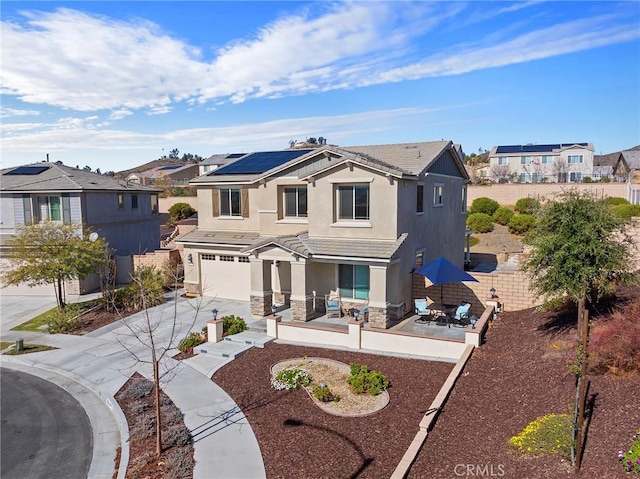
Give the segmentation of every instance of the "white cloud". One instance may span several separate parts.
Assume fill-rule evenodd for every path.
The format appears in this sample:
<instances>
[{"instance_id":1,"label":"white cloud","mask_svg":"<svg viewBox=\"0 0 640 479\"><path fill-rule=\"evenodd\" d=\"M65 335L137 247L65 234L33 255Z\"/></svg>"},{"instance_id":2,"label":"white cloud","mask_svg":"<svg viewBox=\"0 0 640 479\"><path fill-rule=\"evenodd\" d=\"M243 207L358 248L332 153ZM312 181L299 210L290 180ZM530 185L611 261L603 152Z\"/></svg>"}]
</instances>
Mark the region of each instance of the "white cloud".
<instances>
[{"instance_id":1,"label":"white cloud","mask_svg":"<svg viewBox=\"0 0 640 479\"><path fill-rule=\"evenodd\" d=\"M24 13L25 24L8 21L2 22L2 93L29 103L50 105L78 111L112 110L109 120L122 119L133 111L142 109L152 115L169 113L180 101L218 104L224 101L239 103L252 98L278 97L429 77L451 75L540 59L632 40L639 37L637 25L631 26L605 16L567 22L535 30L507 31L498 37L491 30L474 45L453 44L445 51L435 51L426 35L437 35L439 28L459 28L469 4L454 2L417 3L399 2L325 3L319 2L295 14L283 16L260 29L253 38L236 39L216 52L215 59L205 59L200 49L163 32L160 26L144 20L119 20L63 8L48 13L32 11ZM515 3L500 9L488 2L482 7L495 16L530 6L536 2ZM170 65L158 59L171 58Z\"/></svg>"},{"instance_id":2,"label":"white cloud","mask_svg":"<svg viewBox=\"0 0 640 479\"><path fill-rule=\"evenodd\" d=\"M29 110L12 108L4 106L0 106L0 118L7 118L25 116L35 116L40 115L40 111L34 110Z\"/></svg>"}]
</instances>

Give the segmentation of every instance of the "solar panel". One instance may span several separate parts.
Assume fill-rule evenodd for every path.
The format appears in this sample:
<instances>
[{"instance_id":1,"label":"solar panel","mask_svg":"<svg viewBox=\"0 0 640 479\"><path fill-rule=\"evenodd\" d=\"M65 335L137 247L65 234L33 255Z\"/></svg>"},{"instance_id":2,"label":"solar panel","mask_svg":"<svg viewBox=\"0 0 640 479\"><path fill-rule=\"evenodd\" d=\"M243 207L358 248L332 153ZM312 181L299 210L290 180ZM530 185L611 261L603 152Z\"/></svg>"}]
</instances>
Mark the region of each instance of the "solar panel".
<instances>
[{"instance_id":1,"label":"solar panel","mask_svg":"<svg viewBox=\"0 0 640 479\"><path fill-rule=\"evenodd\" d=\"M49 166L20 166L3 174L5 175L37 175L49 169Z\"/></svg>"},{"instance_id":2,"label":"solar panel","mask_svg":"<svg viewBox=\"0 0 640 479\"><path fill-rule=\"evenodd\" d=\"M182 165L172 165L168 166L165 166L159 169L162 170L172 170L177 169L182 167Z\"/></svg>"},{"instance_id":3,"label":"solar panel","mask_svg":"<svg viewBox=\"0 0 640 479\"><path fill-rule=\"evenodd\" d=\"M506 154L513 153L526 153L545 152L549 152L574 145L577 145L585 147L588 146L588 143L566 143L562 144L546 144L524 145L516 145L498 146L495 153L502 153Z\"/></svg>"},{"instance_id":4,"label":"solar panel","mask_svg":"<svg viewBox=\"0 0 640 479\"><path fill-rule=\"evenodd\" d=\"M309 149L302 149L298 150L289 150L266 152L258 152L247 155L237 161L217 169L213 173L213 175L240 174L254 174L263 173L277 167L306 154L313 150Z\"/></svg>"},{"instance_id":5,"label":"solar panel","mask_svg":"<svg viewBox=\"0 0 640 479\"><path fill-rule=\"evenodd\" d=\"M246 155L246 153L231 153L233 154L229 154L224 158L229 159L234 159L239 158Z\"/></svg>"}]
</instances>

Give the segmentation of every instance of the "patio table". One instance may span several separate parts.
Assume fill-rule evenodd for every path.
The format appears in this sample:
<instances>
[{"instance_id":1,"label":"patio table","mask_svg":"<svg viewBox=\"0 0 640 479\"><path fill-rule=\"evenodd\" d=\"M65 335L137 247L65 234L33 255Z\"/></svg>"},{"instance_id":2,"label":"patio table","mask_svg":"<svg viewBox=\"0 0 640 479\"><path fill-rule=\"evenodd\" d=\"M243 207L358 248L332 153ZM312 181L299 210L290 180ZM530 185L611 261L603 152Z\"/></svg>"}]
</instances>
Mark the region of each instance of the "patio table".
<instances>
[{"instance_id":1,"label":"patio table","mask_svg":"<svg viewBox=\"0 0 640 479\"><path fill-rule=\"evenodd\" d=\"M457 306L455 305L450 305L438 303L435 302L428 305L428 308L433 311L436 317L445 317L449 318L450 314L456 310Z\"/></svg>"}]
</instances>

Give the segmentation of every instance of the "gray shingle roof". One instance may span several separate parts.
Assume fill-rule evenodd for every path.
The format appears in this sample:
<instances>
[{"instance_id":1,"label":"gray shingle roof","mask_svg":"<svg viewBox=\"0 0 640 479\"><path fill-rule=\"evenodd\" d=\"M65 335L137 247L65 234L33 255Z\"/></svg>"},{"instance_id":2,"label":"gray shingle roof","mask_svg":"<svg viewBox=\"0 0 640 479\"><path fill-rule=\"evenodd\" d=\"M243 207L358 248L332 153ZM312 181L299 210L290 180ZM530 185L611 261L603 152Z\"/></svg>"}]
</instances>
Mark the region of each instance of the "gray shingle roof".
<instances>
[{"instance_id":1,"label":"gray shingle roof","mask_svg":"<svg viewBox=\"0 0 640 479\"><path fill-rule=\"evenodd\" d=\"M248 246L260 239L260 233L228 231L215 231L196 229L180 237L176 241L180 243L189 243L214 244L238 246Z\"/></svg>"},{"instance_id":2,"label":"gray shingle roof","mask_svg":"<svg viewBox=\"0 0 640 479\"><path fill-rule=\"evenodd\" d=\"M451 143L451 141L441 141L410 143L375 145L352 146L342 147L341 149L352 152L369 159L373 159L399 169L413 175L418 175L442 153Z\"/></svg>"},{"instance_id":3,"label":"gray shingle roof","mask_svg":"<svg viewBox=\"0 0 640 479\"><path fill-rule=\"evenodd\" d=\"M306 233L299 236L300 241L306 246L313 256L336 256L348 258L360 258L391 259L409 234L403 233L398 239L394 240L341 239L335 238L310 238Z\"/></svg>"},{"instance_id":4,"label":"gray shingle roof","mask_svg":"<svg viewBox=\"0 0 640 479\"><path fill-rule=\"evenodd\" d=\"M622 154L629 168L634 169L640 169L640 150L624 150Z\"/></svg>"},{"instance_id":5,"label":"gray shingle roof","mask_svg":"<svg viewBox=\"0 0 640 479\"><path fill-rule=\"evenodd\" d=\"M39 163L26 166L48 167L39 174L31 175L19 175L7 174L17 167L2 169L1 174L1 191L6 192L61 191L86 191L90 190L99 191L107 190L116 191L134 191L155 192L162 191L155 188L137 185L129 184L123 180L119 180L109 176L94 173L54 163Z\"/></svg>"}]
</instances>

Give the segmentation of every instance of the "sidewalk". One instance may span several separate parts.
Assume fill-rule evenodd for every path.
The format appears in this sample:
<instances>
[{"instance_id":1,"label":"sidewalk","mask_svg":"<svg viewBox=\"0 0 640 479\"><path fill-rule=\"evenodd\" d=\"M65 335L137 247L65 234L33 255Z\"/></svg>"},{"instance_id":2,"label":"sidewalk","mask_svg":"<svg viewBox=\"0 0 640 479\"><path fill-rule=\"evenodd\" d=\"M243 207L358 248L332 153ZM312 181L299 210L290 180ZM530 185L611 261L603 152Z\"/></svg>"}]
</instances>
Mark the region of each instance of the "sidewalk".
<instances>
[{"instance_id":1,"label":"sidewalk","mask_svg":"<svg viewBox=\"0 0 640 479\"><path fill-rule=\"evenodd\" d=\"M15 363L59 374L64 377L73 379L90 389L104 400L102 406L111 403L116 410L115 417L121 414L113 396L136 370L147 377L152 377L150 365L135 362L121 343L143 358L150 358L150 352L135 339L120 321L84 336L54 335L7 330L19 320L23 322L41 312L42 304L28 315L21 306L30 300L24 297L3 297L1 339L9 342L22 337L25 341L54 346L60 349L16 356L0 356L0 365ZM169 368L177 367L175 376L170 382L162 385L163 389L183 413L186 426L190 429L194 438L195 461L194 478L261 478L266 476L258 443L247 419L232 399L205 375L187 365L169 358L165 366ZM195 314L196 299L179 298L149 311L151 319L161 321L155 338L166 339L170 333L175 305L179 339L183 337ZM211 314L207 309L199 313L193 329L199 331ZM144 312L127 318L128 324L137 324L145 318ZM120 440L124 451L127 446L128 431L124 431ZM103 425L103 415L97 414L98 422ZM115 450L112 451L111 468L115 457Z\"/></svg>"}]
</instances>

